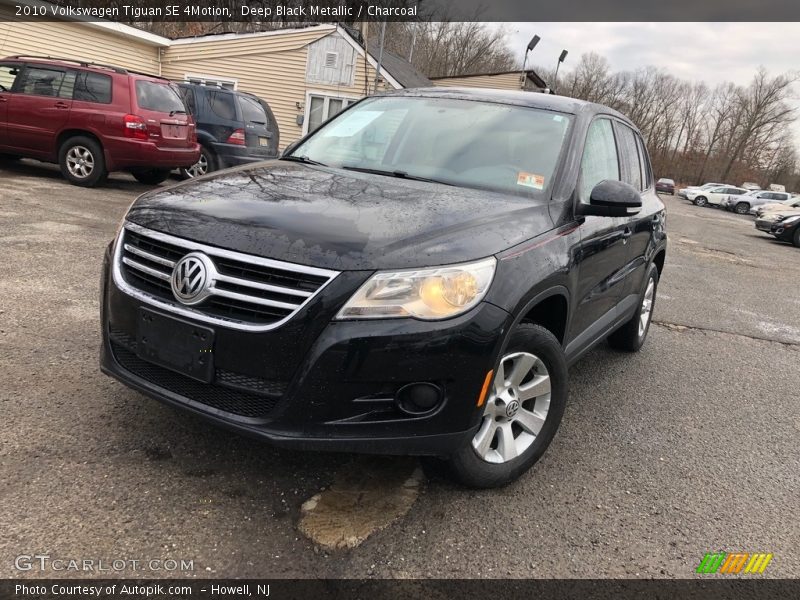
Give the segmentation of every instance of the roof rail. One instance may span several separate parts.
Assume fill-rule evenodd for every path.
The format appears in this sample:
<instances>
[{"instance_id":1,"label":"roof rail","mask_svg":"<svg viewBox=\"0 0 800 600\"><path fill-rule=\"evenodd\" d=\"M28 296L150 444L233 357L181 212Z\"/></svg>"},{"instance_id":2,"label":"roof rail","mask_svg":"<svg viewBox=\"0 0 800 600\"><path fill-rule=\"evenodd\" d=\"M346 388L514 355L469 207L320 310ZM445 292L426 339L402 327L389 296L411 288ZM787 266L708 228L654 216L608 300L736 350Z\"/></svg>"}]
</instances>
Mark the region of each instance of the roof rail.
<instances>
[{"instance_id":1,"label":"roof rail","mask_svg":"<svg viewBox=\"0 0 800 600\"><path fill-rule=\"evenodd\" d=\"M24 60L25 59L50 60L77 64L84 67L93 66L108 69L121 74L129 74L129 71L123 68L111 65L76 59L39 55L14 55L7 58Z\"/></svg>"}]
</instances>

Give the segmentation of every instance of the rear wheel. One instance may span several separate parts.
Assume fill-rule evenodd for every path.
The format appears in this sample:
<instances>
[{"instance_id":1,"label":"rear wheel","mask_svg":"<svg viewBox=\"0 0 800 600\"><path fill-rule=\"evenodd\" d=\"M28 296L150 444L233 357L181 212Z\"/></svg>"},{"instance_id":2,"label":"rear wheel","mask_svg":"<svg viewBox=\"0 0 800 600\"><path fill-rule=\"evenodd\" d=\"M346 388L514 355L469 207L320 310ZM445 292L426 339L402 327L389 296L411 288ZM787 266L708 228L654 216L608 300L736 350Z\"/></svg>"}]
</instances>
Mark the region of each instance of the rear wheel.
<instances>
[{"instance_id":1,"label":"rear wheel","mask_svg":"<svg viewBox=\"0 0 800 600\"><path fill-rule=\"evenodd\" d=\"M650 327L659 278L658 268L655 264L651 264L648 273L644 289L640 297L639 309L628 322L609 336L608 341L610 346L615 349L630 352L635 352L641 349L646 339Z\"/></svg>"},{"instance_id":2,"label":"rear wheel","mask_svg":"<svg viewBox=\"0 0 800 600\"><path fill-rule=\"evenodd\" d=\"M702 207L707 205L707 198L703 196L697 196L693 201L693 203L697 206Z\"/></svg>"},{"instance_id":3,"label":"rear wheel","mask_svg":"<svg viewBox=\"0 0 800 600\"><path fill-rule=\"evenodd\" d=\"M734 209L736 213L741 215L748 214L750 209L749 203L745 202L740 202L736 204Z\"/></svg>"},{"instance_id":4,"label":"rear wheel","mask_svg":"<svg viewBox=\"0 0 800 600\"><path fill-rule=\"evenodd\" d=\"M171 171L167 169L147 169L145 170L137 170L132 172L132 175L141 183L149 185L156 185L161 183L169 177Z\"/></svg>"},{"instance_id":5,"label":"rear wheel","mask_svg":"<svg viewBox=\"0 0 800 600\"><path fill-rule=\"evenodd\" d=\"M201 176L218 169L218 162L214 153L205 147L201 145L201 155L197 162L192 166L180 169L181 176L185 179L195 178Z\"/></svg>"},{"instance_id":6,"label":"rear wheel","mask_svg":"<svg viewBox=\"0 0 800 600\"><path fill-rule=\"evenodd\" d=\"M108 174L106 170L104 155L100 144L92 138L84 136L76 136L68 139L62 144L59 153L59 164L63 175L71 184L87 187L95 186L106 178Z\"/></svg>"},{"instance_id":7,"label":"rear wheel","mask_svg":"<svg viewBox=\"0 0 800 600\"><path fill-rule=\"evenodd\" d=\"M499 363L489 395L485 401L480 427L474 437L444 463L444 467L455 480L469 487L482 488L498 487L512 482L539 460L554 437L563 415L567 397L567 366L560 342L550 331L538 325L523 323L513 332L508 345Z\"/></svg>"}]
</instances>

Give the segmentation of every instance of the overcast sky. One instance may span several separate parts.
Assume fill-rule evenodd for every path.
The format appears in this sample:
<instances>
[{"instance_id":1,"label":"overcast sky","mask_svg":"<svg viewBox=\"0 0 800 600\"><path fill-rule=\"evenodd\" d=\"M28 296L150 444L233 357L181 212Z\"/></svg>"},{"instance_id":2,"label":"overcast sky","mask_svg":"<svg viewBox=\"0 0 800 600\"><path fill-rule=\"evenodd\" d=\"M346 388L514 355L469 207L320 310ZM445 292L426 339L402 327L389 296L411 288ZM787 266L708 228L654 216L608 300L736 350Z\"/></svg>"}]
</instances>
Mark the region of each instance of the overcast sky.
<instances>
[{"instance_id":1,"label":"overcast sky","mask_svg":"<svg viewBox=\"0 0 800 600\"><path fill-rule=\"evenodd\" d=\"M492 25L503 27L507 33L507 40L521 60L526 46L535 33L542 39L528 57L529 64L554 68L561 49L568 49L569 55L562 68L569 68L577 63L583 53L594 51L609 59L612 70L632 70L640 66L653 65L664 68L677 77L690 80L703 80L712 85L726 80L744 84L748 84L759 65L764 65L772 74L800 69L798 46L800 42L800 23L507 23Z\"/></svg>"}]
</instances>

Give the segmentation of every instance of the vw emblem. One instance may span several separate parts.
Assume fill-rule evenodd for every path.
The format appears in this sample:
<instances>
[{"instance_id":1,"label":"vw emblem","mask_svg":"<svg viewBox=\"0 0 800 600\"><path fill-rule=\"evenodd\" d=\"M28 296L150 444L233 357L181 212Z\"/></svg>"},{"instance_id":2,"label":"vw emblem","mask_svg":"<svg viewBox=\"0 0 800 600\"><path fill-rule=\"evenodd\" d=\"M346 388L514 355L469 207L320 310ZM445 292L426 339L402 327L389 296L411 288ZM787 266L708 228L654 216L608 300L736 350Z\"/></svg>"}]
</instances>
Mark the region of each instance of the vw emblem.
<instances>
[{"instance_id":1,"label":"vw emblem","mask_svg":"<svg viewBox=\"0 0 800 600\"><path fill-rule=\"evenodd\" d=\"M512 400L507 404L506 409L506 414L508 418L513 418L518 411L520 406L518 401Z\"/></svg>"},{"instance_id":2,"label":"vw emblem","mask_svg":"<svg viewBox=\"0 0 800 600\"><path fill-rule=\"evenodd\" d=\"M207 255L192 252L186 255L175 264L171 278L171 288L174 295L180 302L188 305L198 303L208 295L208 289L212 281L213 265Z\"/></svg>"}]
</instances>

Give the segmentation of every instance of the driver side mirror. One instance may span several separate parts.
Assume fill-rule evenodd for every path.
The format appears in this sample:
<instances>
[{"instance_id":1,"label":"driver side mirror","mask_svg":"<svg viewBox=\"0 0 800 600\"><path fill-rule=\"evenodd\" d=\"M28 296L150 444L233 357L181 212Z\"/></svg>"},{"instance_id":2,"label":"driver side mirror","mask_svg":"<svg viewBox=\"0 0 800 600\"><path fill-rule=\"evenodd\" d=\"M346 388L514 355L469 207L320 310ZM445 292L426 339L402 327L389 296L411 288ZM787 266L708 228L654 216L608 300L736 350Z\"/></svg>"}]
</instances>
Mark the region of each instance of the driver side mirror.
<instances>
[{"instance_id":1,"label":"driver side mirror","mask_svg":"<svg viewBox=\"0 0 800 600\"><path fill-rule=\"evenodd\" d=\"M639 191L629 184L614 180L604 180L597 184L591 191L589 204L579 203L576 209L577 215L587 215L617 217L634 215L640 212L642 205L642 199Z\"/></svg>"}]
</instances>

